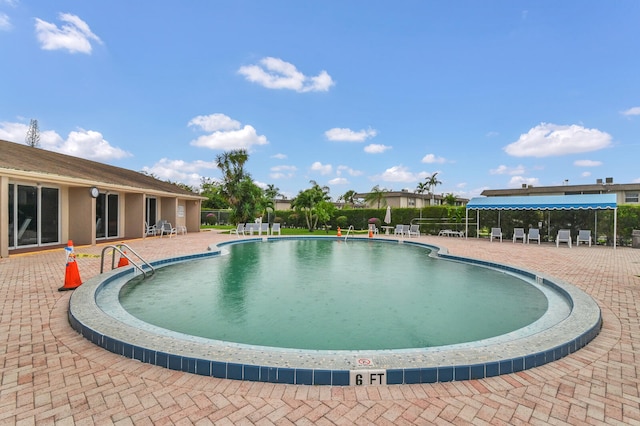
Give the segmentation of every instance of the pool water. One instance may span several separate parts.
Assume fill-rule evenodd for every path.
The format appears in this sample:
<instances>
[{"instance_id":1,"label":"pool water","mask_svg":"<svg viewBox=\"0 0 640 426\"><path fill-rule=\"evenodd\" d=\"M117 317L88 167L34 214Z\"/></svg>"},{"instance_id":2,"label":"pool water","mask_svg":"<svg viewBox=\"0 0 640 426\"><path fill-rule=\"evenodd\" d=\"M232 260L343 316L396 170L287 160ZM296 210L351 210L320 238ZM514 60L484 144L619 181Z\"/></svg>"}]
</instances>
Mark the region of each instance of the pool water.
<instances>
[{"instance_id":1,"label":"pool water","mask_svg":"<svg viewBox=\"0 0 640 426\"><path fill-rule=\"evenodd\" d=\"M263 346L318 350L372 350L434 347L481 340L508 333L526 326L539 319L547 311L548 301L544 293L533 283L503 271L430 257L429 250L423 247L382 241L353 241L317 239L279 239L229 245L227 255L172 265L158 269L151 279L130 281L120 292L120 302L128 312L144 321L170 330L217 340Z\"/></svg>"}]
</instances>

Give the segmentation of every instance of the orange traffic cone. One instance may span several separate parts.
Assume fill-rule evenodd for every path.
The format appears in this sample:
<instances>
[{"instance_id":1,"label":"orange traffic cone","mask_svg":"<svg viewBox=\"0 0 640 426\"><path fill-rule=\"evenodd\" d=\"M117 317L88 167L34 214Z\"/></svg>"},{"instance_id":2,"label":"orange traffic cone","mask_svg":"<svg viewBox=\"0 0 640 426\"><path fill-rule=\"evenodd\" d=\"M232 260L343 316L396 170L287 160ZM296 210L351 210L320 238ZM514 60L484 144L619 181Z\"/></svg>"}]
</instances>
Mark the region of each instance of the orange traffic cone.
<instances>
[{"instance_id":1,"label":"orange traffic cone","mask_svg":"<svg viewBox=\"0 0 640 426\"><path fill-rule=\"evenodd\" d=\"M337 236L340 237L342 236L340 227L338 227L337 230Z\"/></svg>"},{"instance_id":2,"label":"orange traffic cone","mask_svg":"<svg viewBox=\"0 0 640 426\"><path fill-rule=\"evenodd\" d=\"M66 264L65 279L64 285L57 290L62 291L72 290L80 286L82 283L79 272L74 253L73 242L69 239L68 245L65 249L67 260Z\"/></svg>"},{"instance_id":3,"label":"orange traffic cone","mask_svg":"<svg viewBox=\"0 0 640 426\"><path fill-rule=\"evenodd\" d=\"M129 264L129 262L126 256L126 250L123 250L123 254L121 254L117 267L119 268L121 267L128 266Z\"/></svg>"},{"instance_id":4,"label":"orange traffic cone","mask_svg":"<svg viewBox=\"0 0 640 426\"><path fill-rule=\"evenodd\" d=\"M371 228L370 227L368 235L370 239L371 238L373 237L373 232Z\"/></svg>"}]
</instances>

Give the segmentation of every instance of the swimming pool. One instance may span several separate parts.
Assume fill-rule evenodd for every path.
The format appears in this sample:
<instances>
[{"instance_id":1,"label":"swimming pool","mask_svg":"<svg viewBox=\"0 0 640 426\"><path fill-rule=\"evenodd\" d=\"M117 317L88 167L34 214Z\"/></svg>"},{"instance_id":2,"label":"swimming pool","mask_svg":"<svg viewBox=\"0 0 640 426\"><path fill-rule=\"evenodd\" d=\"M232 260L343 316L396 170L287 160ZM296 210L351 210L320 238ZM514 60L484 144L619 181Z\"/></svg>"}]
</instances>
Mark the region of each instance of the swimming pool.
<instances>
[{"instance_id":1,"label":"swimming pool","mask_svg":"<svg viewBox=\"0 0 640 426\"><path fill-rule=\"evenodd\" d=\"M439 258L478 266L521 276L556 295L550 298L550 309L539 319L533 323L502 335L476 341L443 346L381 350L313 350L269 347L209 339L177 332L151 325L135 317L122 308L118 300L119 291L133 275L132 270L115 271L85 283L74 292L70 304L70 319L73 327L93 342L113 352L141 361L188 372L224 378L300 384L332 385L413 383L473 379L520 371L547 363L567 355L583 346L597 335L601 324L599 308L591 298L573 286L530 271L524 271L498 264L450 256L442 249L413 242L386 240L382 244L396 245L399 249L411 244L435 251ZM219 250L199 255L153 263L156 267L200 258L220 256ZM570 308L570 313L557 312L552 306L554 298L561 298ZM273 238L239 240L243 242L265 243ZM372 244L370 240L366 242L349 242L349 244ZM96 298L101 300L99 307L96 303Z\"/></svg>"}]
</instances>

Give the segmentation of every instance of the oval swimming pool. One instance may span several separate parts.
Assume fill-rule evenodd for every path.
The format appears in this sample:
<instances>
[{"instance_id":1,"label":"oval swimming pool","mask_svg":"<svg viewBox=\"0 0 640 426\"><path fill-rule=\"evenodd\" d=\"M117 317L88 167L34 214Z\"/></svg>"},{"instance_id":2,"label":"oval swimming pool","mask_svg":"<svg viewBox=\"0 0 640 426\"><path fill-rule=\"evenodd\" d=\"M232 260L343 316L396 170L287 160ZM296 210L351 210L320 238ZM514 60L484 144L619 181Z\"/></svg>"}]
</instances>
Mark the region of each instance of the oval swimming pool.
<instances>
[{"instance_id":1,"label":"oval swimming pool","mask_svg":"<svg viewBox=\"0 0 640 426\"><path fill-rule=\"evenodd\" d=\"M229 245L227 255L169 266L158 270L151 279L130 281L120 292L120 302L129 313L144 321L170 330L211 339L262 346L320 350L369 350L435 347L485 339L514 331L538 320L547 310L549 292L530 279L500 270L438 259L430 256L431 249L410 244L394 245L378 241L353 241L317 239L279 239L267 243L258 242ZM569 315L570 307L562 298L554 307Z\"/></svg>"},{"instance_id":2,"label":"oval swimming pool","mask_svg":"<svg viewBox=\"0 0 640 426\"><path fill-rule=\"evenodd\" d=\"M311 273L322 278L312 300L329 301L328 308L335 308L345 301L323 297L323 287L342 283L337 294L344 295L346 288L358 289L342 310L361 304L358 297L369 290L366 286L354 286L349 280L365 283L341 249L369 250L367 257L373 260L367 268L373 271L367 282L379 281L377 286L396 289L378 296L384 302L371 310L370 321L375 321L380 310L395 306L397 319L408 316L404 305L424 305L425 294L402 297L406 277L404 267L410 254L419 256L409 264L436 262L474 271L472 275L491 274L495 277L514 276L534 294L543 293L548 307L538 319L512 331L490 337L439 346L412 347L429 343L423 336L401 349L304 349L262 344L243 343L198 336L168 329L142 320L124 309L120 301L120 294L136 275L134 268L120 268L90 279L74 291L69 302L69 319L72 327L95 344L125 357L171 369L220 378L306 385L359 385L428 383L474 379L512 373L543 365L568 355L584 346L598 334L601 326L600 310L593 299L573 285L543 274L497 263L450 255L444 248L407 240L354 238L321 256L335 257L345 261L344 274L322 268ZM272 273L263 273L262 264L278 263L283 257L297 257L297 245L288 246L271 243L277 240L301 240L306 243L316 239L336 241L335 237L270 237L235 239L209 248L208 252L151 262L159 274L166 266L177 265L189 269L201 259L236 262L242 265L242 272L224 275L225 267L209 267L223 276L208 294L194 293L210 310L232 310L231 318L242 323L246 318L241 309L232 309L236 301L246 302L255 292L256 282L277 285L282 274L294 274L279 267ZM291 247L257 258L222 254L246 246L247 242L261 247ZM302 273L287 284L286 299L291 301L291 293L314 293L303 286L311 272L301 267ZM454 299L447 302L447 310L454 312L457 320L468 313L450 308L464 297L474 300L475 286L471 284ZM378 242L401 254L391 265L383 264L377 254ZM436 275L423 271L410 278L427 288ZM180 274L174 285L184 293L190 293L191 280ZM281 314L291 302L264 310L267 316L276 312L288 322L288 314ZM178 296L174 296L174 304L164 308L164 317L175 317ZM378 329L365 324L366 343ZM323 325L322 328L343 329L344 318L340 324ZM130 288L155 285L153 278ZM325 330L309 330L316 340ZM505 310L505 302L494 310ZM302 306L300 312L308 313L308 307ZM231 285L231 276L239 280ZM253 276L260 277L257 281L249 280ZM396 330L405 326L398 322ZM392 318L388 311L383 317Z\"/></svg>"}]
</instances>

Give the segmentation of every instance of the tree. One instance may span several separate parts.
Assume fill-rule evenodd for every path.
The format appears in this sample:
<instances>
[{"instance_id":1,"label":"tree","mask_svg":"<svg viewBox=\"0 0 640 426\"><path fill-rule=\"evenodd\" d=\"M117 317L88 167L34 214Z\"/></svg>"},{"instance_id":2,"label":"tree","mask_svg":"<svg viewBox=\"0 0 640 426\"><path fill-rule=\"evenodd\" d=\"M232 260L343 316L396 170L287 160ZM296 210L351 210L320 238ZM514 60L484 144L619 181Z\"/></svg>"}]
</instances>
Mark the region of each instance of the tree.
<instances>
[{"instance_id":1,"label":"tree","mask_svg":"<svg viewBox=\"0 0 640 426\"><path fill-rule=\"evenodd\" d=\"M39 147L40 137L38 124L38 120L32 119L31 118L29 127L26 134L25 140L26 144L32 147Z\"/></svg>"},{"instance_id":2,"label":"tree","mask_svg":"<svg viewBox=\"0 0 640 426\"><path fill-rule=\"evenodd\" d=\"M216 209L225 209L230 207L228 202L222 191L221 183L208 178L203 177L201 181L200 192L201 195L208 198L207 200L203 201L202 206L203 208Z\"/></svg>"},{"instance_id":3,"label":"tree","mask_svg":"<svg viewBox=\"0 0 640 426\"><path fill-rule=\"evenodd\" d=\"M449 193L447 194L446 194L443 200L445 205L446 204L448 205L455 206L456 204L457 199L456 197L453 193Z\"/></svg>"},{"instance_id":4,"label":"tree","mask_svg":"<svg viewBox=\"0 0 640 426\"><path fill-rule=\"evenodd\" d=\"M244 165L248 159L248 152L244 149L239 149L225 152L216 156L216 165L222 171L221 192L226 199L232 211L231 216L233 220L239 223L245 222L255 217L257 201L262 195L262 189L258 187L253 182L250 175L244 171Z\"/></svg>"},{"instance_id":5,"label":"tree","mask_svg":"<svg viewBox=\"0 0 640 426\"><path fill-rule=\"evenodd\" d=\"M327 210L326 206L320 203L327 202L330 200L328 187L320 187L315 181L311 180L312 187L304 191L300 191L292 202L292 205L296 211L301 212L304 214L307 227L310 232L317 228L316 227L320 216L325 217L325 213Z\"/></svg>"},{"instance_id":6,"label":"tree","mask_svg":"<svg viewBox=\"0 0 640 426\"><path fill-rule=\"evenodd\" d=\"M354 207L356 203L355 196L358 193L354 190L348 190L342 195L341 195L339 199L343 200L344 202L349 204L352 207Z\"/></svg>"},{"instance_id":7,"label":"tree","mask_svg":"<svg viewBox=\"0 0 640 426\"><path fill-rule=\"evenodd\" d=\"M273 184L268 184L266 189L265 190L265 196L270 199L274 201L277 197L282 195L279 191L280 189L274 186L276 185Z\"/></svg>"},{"instance_id":8,"label":"tree","mask_svg":"<svg viewBox=\"0 0 640 426\"><path fill-rule=\"evenodd\" d=\"M425 184L427 187L431 196L431 204L433 205L434 196L433 191L437 185L442 184L442 182L437 179L437 176L438 172L434 172L430 177L425 178Z\"/></svg>"},{"instance_id":9,"label":"tree","mask_svg":"<svg viewBox=\"0 0 640 426\"><path fill-rule=\"evenodd\" d=\"M383 188L382 190L379 185L375 185L371 190L365 197L365 201L370 204L377 203L377 208L380 209L381 205L385 207L387 203L385 193L389 191Z\"/></svg>"}]
</instances>

